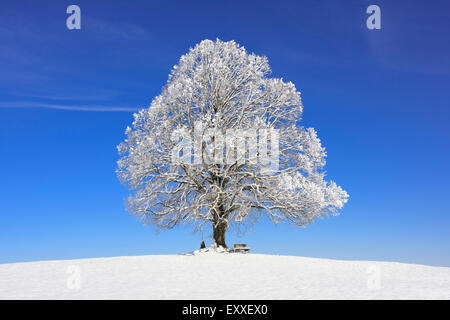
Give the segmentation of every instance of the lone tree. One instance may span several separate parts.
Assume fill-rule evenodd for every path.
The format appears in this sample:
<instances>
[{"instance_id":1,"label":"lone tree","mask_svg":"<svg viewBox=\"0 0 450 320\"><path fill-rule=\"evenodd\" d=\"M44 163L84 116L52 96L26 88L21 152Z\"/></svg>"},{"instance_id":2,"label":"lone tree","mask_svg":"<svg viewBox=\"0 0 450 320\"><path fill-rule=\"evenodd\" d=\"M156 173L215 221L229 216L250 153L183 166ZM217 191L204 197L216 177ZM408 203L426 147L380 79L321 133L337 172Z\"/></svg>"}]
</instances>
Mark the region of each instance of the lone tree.
<instances>
[{"instance_id":1,"label":"lone tree","mask_svg":"<svg viewBox=\"0 0 450 320\"><path fill-rule=\"evenodd\" d=\"M227 42L204 40L181 57L178 65L174 66L166 85L148 108L135 113L132 128L126 127L127 139L117 147L121 155L117 171L120 180L133 191L128 200L128 210L139 217L146 224L153 224L161 228L172 228L181 223L192 224L197 231L210 223L216 245L226 247L225 234L230 227L246 227L265 214L274 224L286 220L301 227L322 216L338 213L348 199L347 193L333 182L327 183L324 179L325 152L313 128L307 129L297 124L301 120L302 106L300 95L293 83L276 78L269 78L270 69L267 58L247 53L245 49L232 41Z\"/></svg>"}]
</instances>

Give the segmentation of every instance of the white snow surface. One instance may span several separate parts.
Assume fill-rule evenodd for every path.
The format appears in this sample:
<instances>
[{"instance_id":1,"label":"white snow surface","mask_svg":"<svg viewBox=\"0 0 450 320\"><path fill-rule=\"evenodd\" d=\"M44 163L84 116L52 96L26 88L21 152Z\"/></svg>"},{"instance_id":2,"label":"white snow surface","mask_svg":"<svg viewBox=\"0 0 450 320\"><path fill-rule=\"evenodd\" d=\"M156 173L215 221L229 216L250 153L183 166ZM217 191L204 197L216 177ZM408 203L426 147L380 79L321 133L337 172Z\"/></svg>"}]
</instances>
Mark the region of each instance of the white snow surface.
<instances>
[{"instance_id":1,"label":"white snow surface","mask_svg":"<svg viewBox=\"0 0 450 320\"><path fill-rule=\"evenodd\" d=\"M196 299L375 299L450 299L450 268L390 262L360 261L345 261L304 257L254 254L230 253L210 247L187 254L135 256L0 264L0 299Z\"/></svg>"}]
</instances>

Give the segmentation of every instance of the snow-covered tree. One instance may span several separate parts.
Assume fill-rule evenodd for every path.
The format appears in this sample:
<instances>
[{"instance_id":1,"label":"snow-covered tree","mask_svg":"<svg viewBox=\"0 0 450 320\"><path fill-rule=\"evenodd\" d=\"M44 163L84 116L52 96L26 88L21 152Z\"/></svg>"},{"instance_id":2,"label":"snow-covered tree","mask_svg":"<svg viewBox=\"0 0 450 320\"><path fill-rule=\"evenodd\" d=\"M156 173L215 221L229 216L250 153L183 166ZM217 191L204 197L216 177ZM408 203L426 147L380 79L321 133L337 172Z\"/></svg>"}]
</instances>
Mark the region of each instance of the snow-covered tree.
<instances>
[{"instance_id":1,"label":"snow-covered tree","mask_svg":"<svg viewBox=\"0 0 450 320\"><path fill-rule=\"evenodd\" d=\"M270 69L267 58L247 53L245 49L232 41L227 42L204 40L182 56L178 64L174 66L167 83L159 96L155 97L150 106L135 113L132 127L126 129L127 139L118 146L121 157L118 163L118 177L133 191L128 200L128 210L142 219L144 223L156 225L160 228L171 228L182 223L192 224L197 231L210 224L216 245L226 247L225 234L230 227L242 227L254 222L264 214L275 223L286 221L302 226L328 214L337 214L346 202L348 197L347 193L333 182L324 181L325 151L313 128L306 129L297 123L301 120L302 106L300 95L293 83L269 77Z\"/></svg>"}]
</instances>

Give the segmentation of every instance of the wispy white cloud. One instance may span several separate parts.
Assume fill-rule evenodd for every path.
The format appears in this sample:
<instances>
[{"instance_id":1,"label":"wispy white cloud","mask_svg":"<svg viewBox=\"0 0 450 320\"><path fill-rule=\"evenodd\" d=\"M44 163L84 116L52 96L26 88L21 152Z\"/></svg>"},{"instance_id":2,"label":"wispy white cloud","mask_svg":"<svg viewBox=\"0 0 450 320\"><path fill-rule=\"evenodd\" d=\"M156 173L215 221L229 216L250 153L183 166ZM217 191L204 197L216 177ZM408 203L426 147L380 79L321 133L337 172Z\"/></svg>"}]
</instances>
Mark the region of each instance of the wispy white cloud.
<instances>
[{"instance_id":1,"label":"wispy white cloud","mask_svg":"<svg viewBox=\"0 0 450 320\"><path fill-rule=\"evenodd\" d=\"M116 98L120 96L120 92L97 88L95 92L83 91L74 91L72 88L70 93L64 90L54 91L56 90L49 90L43 93L41 89L37 94L36 91L30 91L31 93L24 92L22 87L21 90L22 91L16 90L9 92L17 101L28 101L43 100L56 101L52 104L62 103L64 101L72 101L72 105L74 101L102 101L111 100Z\"/></svg>"},{"instance_id":2,"label":"wispy white cloud","mask_svg":"<svg viewBox=\"0 0 450 320\"><path fill-rule=\"evenodd\" d=\"M46 103L36 102L16 101L10 102L4 101L0 101L0 108L40 108L53 109L74 111L95 112L137 112L140 108L129 107L111 106L103 106L71 105L67 105Z\"/></svg>"},{"instance_id":3,"label":"wispy white cloud","mask_svg":"<svg viewBox=\"0 0 450 320\"><path fill-rule=\"evenodd\" d=\"M84 19L85 21L86 28L89 27L92 32L99 36L105 41L105 37L117 41L118 39L125 40L148 40L152 38L152 35L148 33L148 31L142 27L136 24L114 22L106 21L89 16Z\"/></svg>"}]
</instances>

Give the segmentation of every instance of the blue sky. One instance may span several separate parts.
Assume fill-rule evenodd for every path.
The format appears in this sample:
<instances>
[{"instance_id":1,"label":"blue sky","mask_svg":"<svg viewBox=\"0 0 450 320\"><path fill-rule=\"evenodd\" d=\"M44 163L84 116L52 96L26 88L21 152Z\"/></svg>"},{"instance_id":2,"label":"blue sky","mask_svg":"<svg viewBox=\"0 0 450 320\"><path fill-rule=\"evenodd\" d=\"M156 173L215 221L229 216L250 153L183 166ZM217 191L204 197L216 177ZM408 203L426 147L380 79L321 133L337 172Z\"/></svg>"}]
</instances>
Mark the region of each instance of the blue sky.
<instances>
[{"instance_id":1,"label":"blue sky","mask_svg":"<svg viewBox=\"0 0 450 320\"><path fill-rule=\"evenodd\" d=\"M275 226L265 221L256 224L250 234L240 238L228 234L228 243L246 242L254 252L343 259L383 260L446 266L450 266L450 147L449 119L450 83L450 5L444 1L165 1L7 1L0 3L0 165L2 169L0 187L0 263L41 260L151 254L170 254L190 251L198 247L201 236L184 227L159 233L151 226L143 226L124 210L124 199L129 192L116 179L117 144L124 140L124 130L132 121L132 110L147 106L160 91L172 67L189 48L204 39L234 40L254 53L267 56L274 75L293 82L302 93L304 108L302 125L316 128L328 153L327 176L348 191L350 198L340 216L320 220L304 229L286 225ZM82 30L67 30L65 22L67 5L80 5ZM372 3L381 7L381 30L367 30L365 9Z\"/></svg>"}]
</instances>

